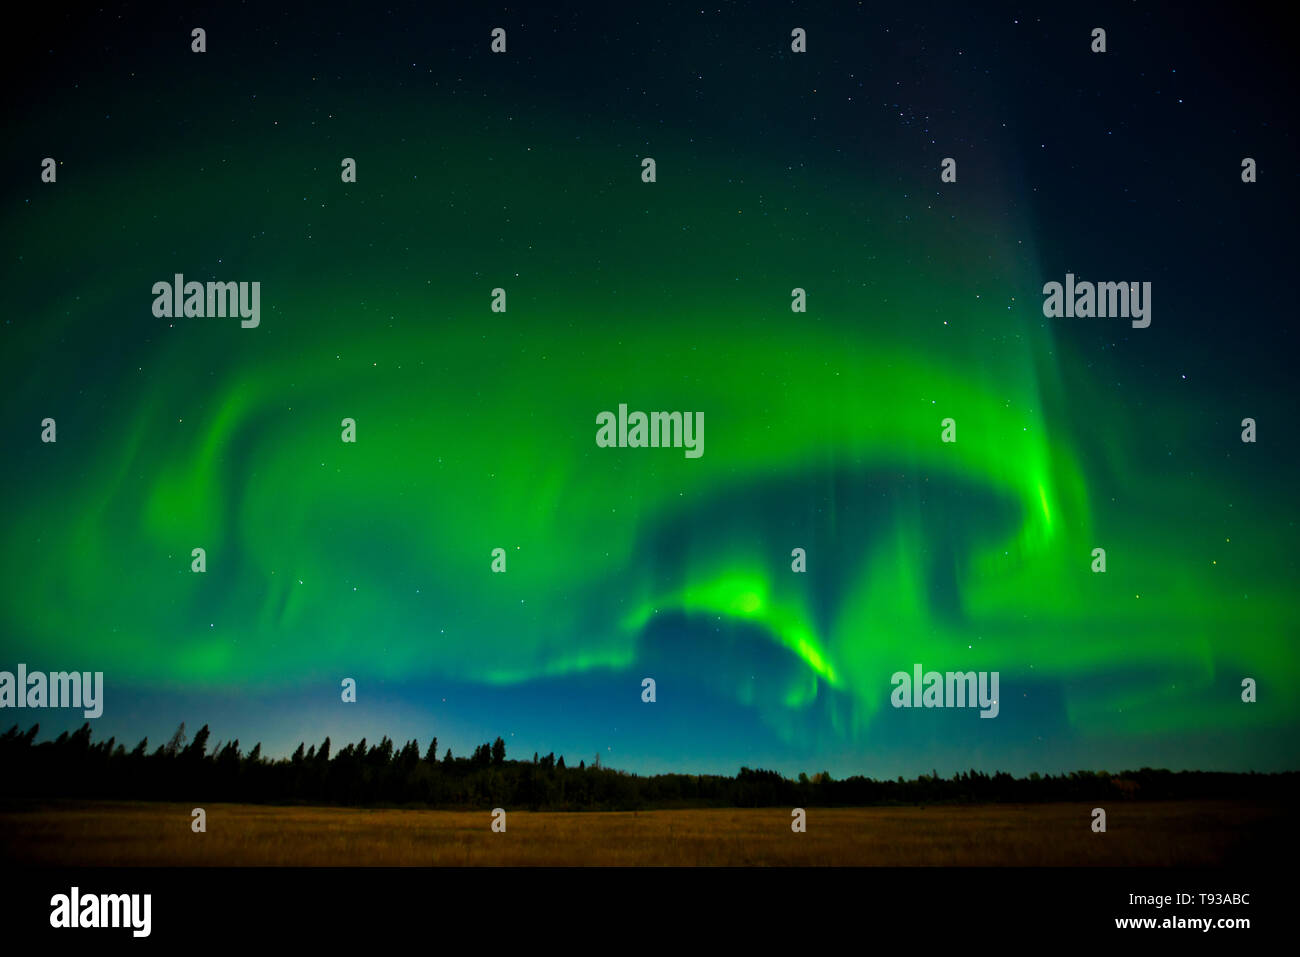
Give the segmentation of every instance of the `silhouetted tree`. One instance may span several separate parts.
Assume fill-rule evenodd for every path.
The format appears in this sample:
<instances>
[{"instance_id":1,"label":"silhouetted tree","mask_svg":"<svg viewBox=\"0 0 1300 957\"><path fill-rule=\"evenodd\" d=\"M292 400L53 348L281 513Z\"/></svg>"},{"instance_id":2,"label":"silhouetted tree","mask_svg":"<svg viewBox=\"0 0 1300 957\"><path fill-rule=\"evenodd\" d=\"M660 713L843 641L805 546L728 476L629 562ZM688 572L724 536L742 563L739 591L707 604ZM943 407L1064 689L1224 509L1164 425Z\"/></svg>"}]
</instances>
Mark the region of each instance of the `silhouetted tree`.
<instances>
[{"instance_id":1,"label":"silhouetted tree","mask_svg":"<svg viewBox=\"0 0 1300 957\"><path fill-rule=\"evenodd\" d=\"M207 742L210 736L210 732L206 723L196 734L189 746L185 749L184 754L187 758L194 759L202 759L205 755Z\"/></svg>"},{"instance_id":2,"label":"silhouetted tree","mask_svg":"<svg viewBox=\"0 0 1300 957\"><path fill-rule=\"evenodd\" d=\"M181 722L179 726L166 746L164 746L164 752L169 755L174 755L178 753L184 745L186 738L185 723Z\"/></svg>"}]
</instances>

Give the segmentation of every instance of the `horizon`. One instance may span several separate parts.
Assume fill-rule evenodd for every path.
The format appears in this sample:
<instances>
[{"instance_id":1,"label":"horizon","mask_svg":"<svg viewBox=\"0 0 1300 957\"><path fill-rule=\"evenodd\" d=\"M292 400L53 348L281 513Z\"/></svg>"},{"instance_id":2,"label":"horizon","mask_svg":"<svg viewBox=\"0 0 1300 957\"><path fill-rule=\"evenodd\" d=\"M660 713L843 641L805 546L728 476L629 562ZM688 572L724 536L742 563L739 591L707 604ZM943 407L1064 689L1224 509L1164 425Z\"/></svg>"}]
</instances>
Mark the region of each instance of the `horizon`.
<instances>
[{"instance_id":1,"label":"horizon","mask_svg":"<svg viewBox=\"0 0 1300 957\"><path fill-rule=\"evenodd\" d=\"M261 746L260 758L267 762L289 761L300 744L304 750L319 748L327 737L331 743L331 761L344 748L365 741L370 750L386 737L392 743L395 755L407 742L415 740L423 762L432 737L438 740L438 763L442 762L449 747L454 760L469 760L476 748L501 737L506 747L505 762L534 763L527 755L512 757L512 743L499 734L457 748L440 736L395 736L385 733L355 735L347 740L327 733L313 739L302 739L282 749L272 750L260 739L247 740L239 736L217 736L208 721L192 728L187 721L178 722L171 733L159 736L145 735L134 738L99 733L95 722L86 720L49 732L40 720L28 723L0 721L0 735L16 727L20 735L27 734L34 723L40 726L32 746L55 742L62 734L70 735L85 725L90 725L92 746L114 739L114 750L123 746L129 755L143 737L148 739L145 755L150 756L166 745L183 726L186 736L181 746L191 743L195 732L206 726L210 735L204 754L211 758L221 747L238 742L240 759L247 758L255 746ZM774 772L791 781L797 781L801 773L812 779L825 772L837 781L861 776L881 782L896 781L901 776L908 781L934 777L935 771L942 780L973 771L990 776L1005 773L1018 780L1028 780L1034 774L1056 777L1079 773L1117 776L1144 771L1183 773L1280 775L1300 773L1297 769L1281 768L1269 770L1137 765L1114 768L1062 767L1054 770L1038 768L1020 771L997 767L956 767L946 771L935 766L928 771L892 774L805 767L792 771L760 764L739 766L734 770L682 770L669 767L651 771L644 771L609 763L607 756L596 753L589 756L533 748L532 753L540 758L552 755L556 761L564 759L567 767L577 768L580 761L591 767L598 756L601 768L644 777L676 774L733 778L742 770Z\"/></svg>"}]
</instances>

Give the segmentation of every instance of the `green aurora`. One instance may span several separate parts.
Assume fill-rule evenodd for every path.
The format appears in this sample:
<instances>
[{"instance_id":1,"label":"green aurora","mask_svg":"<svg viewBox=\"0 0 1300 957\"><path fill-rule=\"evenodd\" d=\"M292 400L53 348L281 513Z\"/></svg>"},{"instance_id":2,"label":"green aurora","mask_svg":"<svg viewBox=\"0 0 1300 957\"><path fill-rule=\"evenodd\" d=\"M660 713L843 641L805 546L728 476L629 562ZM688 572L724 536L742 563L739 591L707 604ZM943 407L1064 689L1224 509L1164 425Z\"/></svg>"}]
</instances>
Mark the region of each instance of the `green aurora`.
<instances>
[{"instance_id":1,"label":"green aurora","mask_svg":"<svg viewBox=\"0 0 1300 957\"><path fill-rule=\"evenodd\" d=\"M240 698L317 685L337 698L338 677L511 686L583 674L633 674L659 629L681 629L698 641L722 628L733 640L699 650L711 692L746 707L779 740L795 739L812 708L831 739L850 749L888 709L889 675L912 666L1000 671L1007 723L1028 683L1056 687L1075 735L1249 734L1295 725L1298 664L1293 606L1295 498L1257 466L1236 422L1254 411L1186 397L1155 381L1116 389L1114 369L1081 361L1084 320L1044 320L1039 288L1065 270L1037 260L1030 224L993 212L1008 197L932 196L906 203L847 169L746 164L672 134L643 148L547 122L446 115L434 136L411 116L344 100L331 127L264 96L257 135L192 136L156 156L80 169L71 143L55 189L30 188L3 216L14 250L4 280L19 296L3 354L10 460L0 541L0 655L33 667L103 669L110 688L176 688ZM150 286L179 272L191 279L262 282L261 327L244 331L236 319L154 319ZM634 409L703 410L705 451L597 448L595 415L622 403ZM1213 469L1168 468L1150 445L1215 450ZM1149 340L1172 334L1157 284ZM750 649L769 665L759 679L727 657ZM657 157L659 182L640 182L640 156ZM339 182L341 157L358 158L358 183ZM1259 704L1241 704L1243 676L1260 681ZM38 422L57 419L58 444L40 445ZM190 573L190 549L206 548L208 573ZM790 312L792 288L808 289L808 313ZM792 548L807 549L808 573L791 573ZM342 418L357 420L357 444L340 442ZM489 310L492 288L507 290L508 312ZM1106 548L1108 572L1091 572L1093 547ZM507 573L490 572L495 547L507 550ZM939 441L946 417L956 420L956 443Z\"/></svg>"}]
</instances>

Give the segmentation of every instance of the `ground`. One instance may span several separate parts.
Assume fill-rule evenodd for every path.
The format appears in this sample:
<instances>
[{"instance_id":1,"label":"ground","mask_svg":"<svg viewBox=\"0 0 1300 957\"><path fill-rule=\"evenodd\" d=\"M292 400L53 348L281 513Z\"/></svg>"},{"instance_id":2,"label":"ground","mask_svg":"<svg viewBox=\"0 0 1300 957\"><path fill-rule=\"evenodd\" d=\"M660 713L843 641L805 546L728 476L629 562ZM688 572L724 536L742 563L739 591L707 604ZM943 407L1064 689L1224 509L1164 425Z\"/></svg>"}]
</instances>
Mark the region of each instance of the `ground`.
<instances>
[{"instance_id":1,"label":"ground","mask_svg":"<svg viewBox=\"0 0 1300 957\"><path fill-rule=\"evenodd\" d=\"M9 863L60 866L175 866L678 865L1189 866L1248 864L1265 858L1281 831L1291 833L1285 807L1246 802L1181 801L1173 802L1110 802L1106 833L1093 832L1091 804L998 805L808 809L806 833L791 832L791 809L696 809L629 812L507 812L505 833L493 833L491 812L208 804L205 834L191 831L193 804L109 802L10 805L0 808L0 856Z\"/></svg>"}]
</instances>

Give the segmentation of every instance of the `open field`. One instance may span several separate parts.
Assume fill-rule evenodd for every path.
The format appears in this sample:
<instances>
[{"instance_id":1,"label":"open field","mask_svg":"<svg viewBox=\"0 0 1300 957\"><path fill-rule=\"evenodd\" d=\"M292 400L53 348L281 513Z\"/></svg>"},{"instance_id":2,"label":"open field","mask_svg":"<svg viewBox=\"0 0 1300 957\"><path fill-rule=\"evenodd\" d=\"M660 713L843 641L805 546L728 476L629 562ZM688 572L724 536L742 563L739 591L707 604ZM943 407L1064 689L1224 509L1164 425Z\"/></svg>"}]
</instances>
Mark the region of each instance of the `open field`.
<instances>
[{"instance_id":1,"label":"open field","mask_svg":"<svg viewBox=\"0 0 1300 957\"><path fill-rule=\"evenodd\" d=\"M1294 845L1294 833L1282 806L1224 801L1110 803L1106 834L1091 831L1091 807L1083 804L1001 805L808 809L807 833L792 833L790 809L710 809L575 813L508 811L506 833L492 833L489 811L369 809L207 804L207 833L191 832L191 804L101 802L0 807L0 857L11 863L59 866L182 866L673 865L737 866L758 865L1063 865L1211 866L1254 863Z\"/></svg>"}]
</instances>

